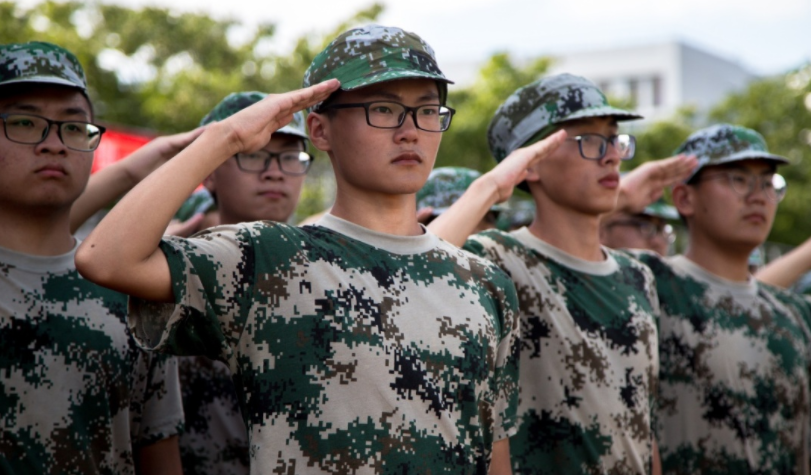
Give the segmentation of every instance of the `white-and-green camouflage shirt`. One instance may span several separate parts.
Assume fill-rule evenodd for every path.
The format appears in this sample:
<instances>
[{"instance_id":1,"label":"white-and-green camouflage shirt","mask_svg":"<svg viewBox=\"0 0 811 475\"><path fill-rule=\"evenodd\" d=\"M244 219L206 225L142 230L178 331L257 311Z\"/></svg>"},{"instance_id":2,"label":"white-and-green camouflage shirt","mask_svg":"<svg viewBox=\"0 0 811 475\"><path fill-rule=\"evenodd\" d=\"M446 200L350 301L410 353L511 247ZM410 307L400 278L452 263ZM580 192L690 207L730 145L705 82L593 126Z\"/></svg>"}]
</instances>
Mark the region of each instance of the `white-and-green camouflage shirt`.
<instances>
[{"instance_id":1,"label":"white-and-green camouflage shirt","mask_svg":"<svg viewBox=\"0 0 811 475\"><path fill-rule=\"evenodd\" d=\"M150 354L137 347L126 326L127 299L125 295L103 288L84 279L74 269L74 250L61 256L32 256L0 248L0 420L0 474L135 474L134 449L179 434L183 421L176 361L171 357Z\"/></svg>"},{"instance_id":2,"label":"white-and-green camouflage shirt","mask_svg":"<svg viewBox=\"0 0 811 475\"><path fill-rule=\"evenodd\" d=\"M464 248L493 261L512 278L518 293L521 321L519 432L509 440L515 474L647 474L652 469L652 421L656 390L656 377L659 370L656 319L659 310L653 277L649 269L629 256L604 248L606 259L600 262L586 261L565 253L532 235L526 227L514 232L486 231L470 238Z\"/></svg>"},{"instance_id":3,"label":"white-and-green camouflage shirt","mask_svg":"<svg viewBox=\"0 0 811 475\"><path fill-rule=\"evenodd\" d=\"M712 274L683 256L664 258L645 252L638 257L655 273L662 314L660 322L660 355L659 444L664 473L713 475L730 474L807 474L809 458L809 366L811 362L808 327L811 307L801 296L758 282L753 278L747 283L732 282Z\"/></svg>"},{"instance_id":4,"label":"white-and-green camouflage shirt","mask_svg":"<svg viewBox=\"0 0 811 475\"><path fill-rule=\"evenodd\" d=\"M176 306L160 306L132 298L130 324L144 345L183 354L203 354L227 362L233 374L250 437L252 473L382 474L387 473L486 473L493 443L514 433L517 398L517 322L515 289L505 274L490 263L450 245L429 232L412 238L380 234L327 214L317 225L298 228L278 223L260 222L218 227L187 240L171 238L160 243L172 273Z\"/></svg>"}]
</instances>

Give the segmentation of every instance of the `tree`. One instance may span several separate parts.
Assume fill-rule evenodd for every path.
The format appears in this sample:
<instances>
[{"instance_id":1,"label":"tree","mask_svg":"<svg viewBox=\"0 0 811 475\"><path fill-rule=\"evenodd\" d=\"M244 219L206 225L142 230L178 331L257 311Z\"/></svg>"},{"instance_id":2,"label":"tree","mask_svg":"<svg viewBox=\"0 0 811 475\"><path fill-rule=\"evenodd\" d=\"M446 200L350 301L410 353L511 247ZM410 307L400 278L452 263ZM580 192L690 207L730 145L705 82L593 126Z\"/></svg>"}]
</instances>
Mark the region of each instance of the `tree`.
<instances>
[{"instance_id":1,"label":"tree","mask_svg":"<svg viewBox=\"0 0 811 475\"><path fill-rule=\"evenodd\" d=\"M448 101L449 105L457 110L450 128L444 135L437 159L437 166L460 166L485 171L491 169L496 163L491 154L487 140L487 128L497 108L517 89L539 78L548 68L551 61L547 58L539 58L531 61L525 66L517 66L507 53L497 53L490 57L481 69L475 82L467 87L450 91Z\"/></svg>"}]
</instances>

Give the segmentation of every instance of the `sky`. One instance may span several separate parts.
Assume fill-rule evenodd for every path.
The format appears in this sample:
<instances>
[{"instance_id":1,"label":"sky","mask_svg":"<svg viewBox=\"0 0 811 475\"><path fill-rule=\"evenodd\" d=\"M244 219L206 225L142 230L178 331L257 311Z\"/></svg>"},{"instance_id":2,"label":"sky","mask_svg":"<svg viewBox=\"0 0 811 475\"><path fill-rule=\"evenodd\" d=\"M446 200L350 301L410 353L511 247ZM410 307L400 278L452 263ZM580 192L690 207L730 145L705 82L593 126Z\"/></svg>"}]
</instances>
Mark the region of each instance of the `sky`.
<instances>
[{"instance_id":1,"label":"sky","mask_svg":"<svg viewBox=\"0 0 811 475\"><path fill-rule=\"evenodd\" d=\"M811 61L811 0L561 0L381 0L386 9L377 22L416 32L436 50L439 64L482 64L493 52L506 51L521 59L576 51L609 49L613 47L643 45L678 40L737 63L754 74L762 75L777 74ZM203 0L102 0L133 6L156 5L178 10L204 12L219 18L232 18L253 26L260 20L278 25L273 47L281 52L290 51L293 40L304 34L330 31L341 21L371 4L373 0L231 0L214 2Z\"/></svg>"}]
</instances>

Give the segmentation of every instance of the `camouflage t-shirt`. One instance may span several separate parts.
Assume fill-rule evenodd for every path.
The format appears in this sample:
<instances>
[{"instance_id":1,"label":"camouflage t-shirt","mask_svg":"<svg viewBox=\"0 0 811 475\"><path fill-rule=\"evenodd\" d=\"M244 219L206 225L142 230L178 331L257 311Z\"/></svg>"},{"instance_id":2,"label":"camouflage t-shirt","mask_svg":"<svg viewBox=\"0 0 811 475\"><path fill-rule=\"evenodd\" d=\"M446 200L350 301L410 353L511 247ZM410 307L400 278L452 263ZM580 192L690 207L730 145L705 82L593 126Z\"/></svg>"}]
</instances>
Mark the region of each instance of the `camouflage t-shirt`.
<instances>
[{"instance_id":1,"label":"camouflage t-shirt","mask_svg":"<svg viewBox=\"0 0 811 475\"><path fill-rule=\"evenodd\" d=\"M202 356L180 356L178 361L181 387L185 417L185 432L180 436L179 443L184 475L236 475L249 473L249 450L247 430L240 411L237 394L230 371L224 363Z\"/></svg>"},{"instance_id":2,"label":"camouflage t-shirt","mask_svg":"<svg viewBox=\"0 0 811 475\"><path fill-rule=\"evenodd\" d=\"M53 257L27 255L0 248L0 417L2 421L0 440L0 474L135 474L133 448L150 444L177 434L182 427L182 416L176 359L161 355L151 355L137 347L126 325L126 296L96 285L82 278L74 268L74 251Z\"/></svg>"},{"instance_id":3,"label":"camouflage t-shirt","mask_svg":"<svg viewBox=\"0 0 811 475\"><path fill-rule=\"evenodd\" d=\"M650 473L652 460L652 416L658 368L657 332L655 322L658 306L652 273L645 266L628 256L604 248L606 259L600 262L589 262L565 253L537 238L525 227L513 232L487 231L470 238L464 248L488 258L511 276L518 293L521 321L519 432L509 440L515 473L540 474L633 474Z\"/></svg>"},{"instance_id":4,"label":"camouflage t-shirt","mask_svg":"<svg viewBox=\"0 0 811 475\"><path fill-rule=\"evenodd\" d=\"M660 334L660 355L659 446L665 474L785 474L808 473L809 379L809 342L806 323L811 311L808 303L798 295L752 280L747 283L732 282L711 274L683 256L664 258L645 252L638 255L655 273L661 307Z\"/></svg>"},{"instance_id":5,"label":"camouflage t-shirt","mask_svg":"<svg viewBox=\"0 0 811 475\"><path fill-rule=\"evenodd\" d=\"M143 344L182 354L201 353L225 361L234 375L241 407L249 431L252 473L486 473L493 443L514 433L517 398L517 305L514 287L504 273L490 263L457 248L428 233L412 237L382 235L327 214L317 225L298 228L268 221L212 228L191 239L169 238L160 243L171 268L176 305L162 306L131 298L131 327Z\"/></svg>"}]
</instances>

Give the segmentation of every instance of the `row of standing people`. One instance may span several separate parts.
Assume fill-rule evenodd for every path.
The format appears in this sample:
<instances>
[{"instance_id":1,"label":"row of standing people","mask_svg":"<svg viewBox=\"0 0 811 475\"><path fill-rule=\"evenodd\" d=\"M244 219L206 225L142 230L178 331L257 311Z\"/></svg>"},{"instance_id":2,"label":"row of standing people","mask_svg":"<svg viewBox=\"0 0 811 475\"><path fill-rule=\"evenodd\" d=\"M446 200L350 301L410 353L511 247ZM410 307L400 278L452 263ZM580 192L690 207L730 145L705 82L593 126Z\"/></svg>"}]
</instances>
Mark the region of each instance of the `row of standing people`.
<instances>
[{"instance_id":1,"label":"row of standing people","mask_svg":"<svg viewBox=\"0 0 811 475\"><path fill-rule=\"evenodd\" d=\"M751 130L725 124L699 131L683 143L681 156L644 166L620 181L619 162L633 157L634 137L618 133L618 122L639 116L609 106L599 89L584 79L566 75L544 78L516 91L495 114L487 137L498 166L472 183L467 193L425 229L418 224L414 194L424 185L454 111L445 105L447 82L430 49L417 35L374 25L343 33L312 62L301 91L240 102L245 93L226 100L203 129L155 143L150 170L183 149L124 197L80 247L69 235L70 209L87 178L92 143L71 142L71 126L93 120L80 67L64 51L45 50L63 69L49 76L18 74L15 86L0 84L7 149L32 163L8 176L5 219L11 222L35 208L41 218L2 236L4 301L11 319L3 328L4 349L23 341L6 331L28 321L37 348L34 366L9 357L3 381L9 413L30 412L4 428L6 467L39 461L45 472L132 472L136 464L126 447L152 447L132 436L124 442L109 429L121 418L113 411L83 432L107 443L86 444L89 439L53 437L60 417L78 412L73 407L49 414L50 428L38 422L23 383L90 409L105 390L92 383L79 391L70 373L33 377L57 351L60 368L88 355L82 334L60 332L53 319L70 304L104 306L109 316L82 310L78 325L92 329L116 323L115 336L131 348L132 338L120 338L126 321L140 346L181 355L203 355L230 371L248 436L251 472L267 473L658 473L657 442L667 473L808 473L808 304L799 297L753 281L745 268L749 251L765 239L782 193L774 169L786 160L768 153L761 137ZM599 245L600 216L613 210L639 212L672 183L674 203L687 224L692 243L685 255L665 259L652 253L620 252ZM338 193L332 210L314 225L298 228L256 219L286 220L292 211L308 161L302 129L286 125L306 107L311 145L328 153L335 169ZM161 237L176 210L203 180L215 191L222 226L188 239ZM529 191L538 211L531 225L511 233L490 231L470 236L495 203L506 200L516 185ZM165 426L177 427L177 385L166 379L149 387L167 407ZM204 441L225 432L189 421L221 403L187 410L187 431ZM46 118L33 140L8 127L19 116ZM230 450L201 452L201 458L245 460ZM113 290L65 292L93 281ZM205 396L213 384L189 385L190 395ZM14 285L23 269L37 280ZM29 305L54 298L54 310ZM65 262L63 271L50 268L57 256ZM115 431L139 433L132 422ZM170 441L177 429L151 438ZM39 271L26 261L44 256ZM190 358L198 373L209 366ZM293 204L274 215L277 203ZM145 408L128 395L129 407ZM70 265L74 257L85 280Z\"/></svg>"}]
</instances>

